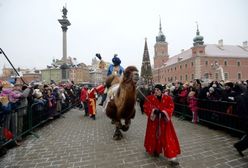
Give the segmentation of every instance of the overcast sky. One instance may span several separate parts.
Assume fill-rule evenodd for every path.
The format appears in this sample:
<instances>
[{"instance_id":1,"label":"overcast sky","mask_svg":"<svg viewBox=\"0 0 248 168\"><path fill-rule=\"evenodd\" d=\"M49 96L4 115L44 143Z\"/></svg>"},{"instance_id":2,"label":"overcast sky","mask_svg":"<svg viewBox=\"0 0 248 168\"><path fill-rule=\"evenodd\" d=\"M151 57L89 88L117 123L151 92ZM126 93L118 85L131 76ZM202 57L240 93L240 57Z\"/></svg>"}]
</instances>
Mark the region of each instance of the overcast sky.
<instances>
[{"instance_id":1,"label":"overcast sky","mask_svg":"<svg viewBox=\"0 0 248 168\"><path fill-rule=\"evenodd\" d=\"M0 0L0 46L5 52L15 67L28 68L44 68L52 63L52 59L62 59L62 30L58 20L62 18L62 9L65 4L68 10L67 16L72 25L68 27L67 36L67 51L68 56L77 58L78 62L82 62L88 65L98 52L102 55L103 59L110 62L114 54L117 53L121 60L124 67L131 65L135 65L140 69L143 55L145 38L147 38L148 46L151 62L153 64L155 38L158 34L159 30L159 15L161 18L163 32L169 45L169 55L171 56L180 53L181 49L187 49L191 47L196 33L196 20L199 24L200 33L204 38L205 44L217 44L219 39L223 39L224 44L241 45L243 41L248 40L248 0ZM3 65L10 66L2 54L0 56L0 67L2 70Z\"/></svg>"}]
</instances>

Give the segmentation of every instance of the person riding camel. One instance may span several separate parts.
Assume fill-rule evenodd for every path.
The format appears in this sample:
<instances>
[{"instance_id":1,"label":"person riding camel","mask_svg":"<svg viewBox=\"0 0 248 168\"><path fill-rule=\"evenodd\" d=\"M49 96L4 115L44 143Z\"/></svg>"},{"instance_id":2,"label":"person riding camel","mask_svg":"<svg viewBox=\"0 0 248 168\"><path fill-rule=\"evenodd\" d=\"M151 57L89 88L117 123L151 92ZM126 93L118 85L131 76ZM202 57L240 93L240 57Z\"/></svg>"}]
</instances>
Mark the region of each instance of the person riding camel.
<instances>
[{"instance_id":1,"label":"person riding camel","mask_svg":"<svg viewBox=\"0 0 248 168\"><path fill-rule=\"evenodd\" d=\"M114 57L112 59L112 64L109 65L107 72L107 76L114 75L121 76L124 71L124 68L120 65L121 63L121 61L117 54L114 54ZM105 89L103 96L102 94L102 99L99 105L102 106L104 102L106 100L107 92L108 85ZM99 67L102 67L105 63L102 59L101 55L98 53L97 52L96 57L100 60Z\"/></svg>"}]
</instances>

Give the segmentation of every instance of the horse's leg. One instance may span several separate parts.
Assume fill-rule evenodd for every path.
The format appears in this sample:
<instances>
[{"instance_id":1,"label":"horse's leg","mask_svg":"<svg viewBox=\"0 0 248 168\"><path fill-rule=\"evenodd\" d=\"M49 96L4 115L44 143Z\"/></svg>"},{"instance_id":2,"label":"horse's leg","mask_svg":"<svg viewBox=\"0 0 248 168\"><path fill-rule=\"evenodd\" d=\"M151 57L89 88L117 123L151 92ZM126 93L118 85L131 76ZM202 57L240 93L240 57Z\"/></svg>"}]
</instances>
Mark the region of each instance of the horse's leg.
<instances>
[{"instance_id":1,"label":"horse's leg","mask_svg":"<svg viewBox=\"0 0 248 168\"><path fill-rule=\"evenodd\" d=\"M131 119L125 119L125 125L122 125L121 129L123 130L121 131L127 131L128 130L131 123Z\"/></svg>"},{"instance_id":2,"label":"horse's leg","mask_svg":"<svg viewBox=\"0 0 248 168\"><path fill-rule=\"evenodd\" d=\"M116 126L116 129L114 134L113 137L114 140L120 140L123 136L120 130L122 127L122 126L120 121L116 122L118 121L115 122Z\"/></svg>"}]
</instances>

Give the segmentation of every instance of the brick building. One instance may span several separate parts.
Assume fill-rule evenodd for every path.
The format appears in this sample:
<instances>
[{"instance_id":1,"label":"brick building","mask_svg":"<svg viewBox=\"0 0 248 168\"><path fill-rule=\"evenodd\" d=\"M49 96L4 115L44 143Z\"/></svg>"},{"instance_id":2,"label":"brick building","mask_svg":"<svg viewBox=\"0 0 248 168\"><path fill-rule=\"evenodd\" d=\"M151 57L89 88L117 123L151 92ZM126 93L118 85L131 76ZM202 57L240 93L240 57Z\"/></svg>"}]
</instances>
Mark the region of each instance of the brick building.
<instances>
[{"instance_id":1,"label":"brick building","mask_svg":"<svg viewBox=\"0 0 248 168\"><path fill-rule=\"evenodd\" d=\"M40 81L41 79L41 74L40 70L38 70L32 69L34 70L29 69L25 69L17 68L17 71L22 78L26 83L29 83L35 81ZM18 76L13 68L9 68L4 66L2 70L3 73L1 74L0 79L1 80L8 80L16 78L16 82L18 83L22 83L22 81L19 76Z\"/></svg>"},{"instance_id":2,"label":"brick building","mask_svg":"<svg viewBox=\"0 0 248 168\"><path fill-rule=\"evenodd\" d=\"M221 81L219 80L239 81L248 79L248 46L246 41L241 45L224 45L223 40L219 40L218 44L204 44L203 38L200 34L200 32L197 25L196 35L193 39L193 46L186 50L182 50L181 53L171 57L169 57L168 52L168 45L165 38L164 34L162 33L161 22L160 24L159 33L156 38L156 42L154 48L155 52L154 57L153 80L156 83L163 83L163 84L171 82L179 81L183 82L188 81L195 79L207 79Z\"/></svg>"}]
</instances>

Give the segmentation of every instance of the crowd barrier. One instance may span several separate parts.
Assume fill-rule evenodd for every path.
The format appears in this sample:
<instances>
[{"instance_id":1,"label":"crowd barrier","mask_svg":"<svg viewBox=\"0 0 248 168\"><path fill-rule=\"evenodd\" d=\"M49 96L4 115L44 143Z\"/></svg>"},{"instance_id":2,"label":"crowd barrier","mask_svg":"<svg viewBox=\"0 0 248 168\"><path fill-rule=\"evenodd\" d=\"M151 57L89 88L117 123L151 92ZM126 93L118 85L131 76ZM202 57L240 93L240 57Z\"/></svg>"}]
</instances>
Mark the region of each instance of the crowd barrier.
<instances>
[{"instance_id":1,"label":"crowd barrier","mask_svg":"<svg viewBox=\"0 0 248 168\"><path fill-rule=\"evenodd\" d=\"M246 129L242 123L242 119L241 117L236 114L238 114L236 110L236 102L217 101L209 100L204 100L196 99L197 101L197 111L200 123L201 122L206 123L210 125L219 127L239 133L244 133ZM188 105L188 103L181 103L178 101L174 101L175 103L175 114L183 118L190 119L192 119L192 113Z\"/></svg>"},{"instance_id":2,"label":"crowd barrier","mask_svg":"<svg viewBox=\"0 0 248 168\"><path fill-rule=\"evenodd\" d=\"M49 114L48 103L45 101L41 101L37 102L33 102L31 105L15 108L10 109L12 110L7 110L0 111L0 152L1 154L7 145L15 143L19 140L26 136L31 134L38 138L39 137L34 131L34 129L40 126L50 120L51 120L51 115ZM54 116L53 114L53 119L61 116L72 108L80 105L80 101L81 100L77 99L71 102L62 104L62 106L61 111L55 111ZM24 113L22 112L25 111Z\"/></svg>"}]
</instances>

